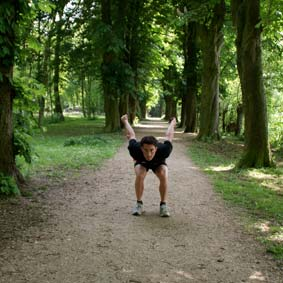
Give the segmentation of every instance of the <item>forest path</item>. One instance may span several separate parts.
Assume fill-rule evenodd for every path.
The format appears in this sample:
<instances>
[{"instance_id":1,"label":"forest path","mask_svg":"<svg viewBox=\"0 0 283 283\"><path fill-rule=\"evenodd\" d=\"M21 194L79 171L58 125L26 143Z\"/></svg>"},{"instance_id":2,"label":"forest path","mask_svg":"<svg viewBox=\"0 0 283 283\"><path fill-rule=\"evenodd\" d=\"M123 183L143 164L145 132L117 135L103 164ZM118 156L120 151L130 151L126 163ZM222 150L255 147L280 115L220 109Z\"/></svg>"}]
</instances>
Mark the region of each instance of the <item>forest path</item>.
<instances>
[{"instance_id":1,"label":"forest path","mask_svg":"<svg viewBox=\"0 0 283 283\"><path fill-rule=\"evenodd\" d=\"M144 203L145 212L142 217L131 216L131 210L135 202L133 163L128 153L126 142L112 159L105 162L101 168L95 171L83 170L79 176L72 176L65 181L63 186L55 185L42 193L40 200L23 206L33 207L24 219L29 218L30 224L36 211L40 216L41 222L32 224L29 228L21 230L14 239L3 239L4 246L0 247L0 283L7 283L119 283L188 283L192 282L205 283L238 283L245 282L260 283L264 282L275 283L283 283L283 273L265 253L264 248L260 245L243 229L240 218L233 215L233 211L227 208L222 200L214 192L207 178L195 167L186 154L186 136L177 132L173 144L173 151L168 160L170 189L169 194L170 218L159 218L159 204L158 181L152 172L148 173L145 184ZM138 137L151 133L158 137L163 137L168 124L155 121L150 121L135 129Z\"/></svg>"}]
</instances>

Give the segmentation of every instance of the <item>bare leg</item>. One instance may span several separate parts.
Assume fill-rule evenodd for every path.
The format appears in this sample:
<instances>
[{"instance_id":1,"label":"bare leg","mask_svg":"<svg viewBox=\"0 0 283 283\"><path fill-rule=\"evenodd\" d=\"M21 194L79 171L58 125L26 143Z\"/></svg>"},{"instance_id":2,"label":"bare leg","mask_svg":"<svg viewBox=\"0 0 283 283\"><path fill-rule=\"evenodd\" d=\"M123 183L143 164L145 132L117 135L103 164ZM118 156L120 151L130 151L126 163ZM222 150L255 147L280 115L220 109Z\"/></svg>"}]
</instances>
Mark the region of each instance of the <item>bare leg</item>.
<instances>
[{"instance_id":1,"label":"bare leg","mask_svg":"<svg viewBox=\"0 0 283 283\"><path fill-rule=\"evenodd\" d=\"M160 182L159 189L161 202L165 202L167 201L168 187L168 169L166 165L162 165L160 166L159 166L155 172L155 173L158 178Z\"/></svg>"},{"instance_id":2,"label":"bare leg","mask_svg":"<svg viewBox=\"0 0 283 283\"><path fill-rule=\"evenodd\" d=\"M138 165L135 166L136 179L135 182L135 189L137 201L141 201L142 199L144 188L144 180L147 173L146 168L138 164Z\"/></svg>"}]
</instances>

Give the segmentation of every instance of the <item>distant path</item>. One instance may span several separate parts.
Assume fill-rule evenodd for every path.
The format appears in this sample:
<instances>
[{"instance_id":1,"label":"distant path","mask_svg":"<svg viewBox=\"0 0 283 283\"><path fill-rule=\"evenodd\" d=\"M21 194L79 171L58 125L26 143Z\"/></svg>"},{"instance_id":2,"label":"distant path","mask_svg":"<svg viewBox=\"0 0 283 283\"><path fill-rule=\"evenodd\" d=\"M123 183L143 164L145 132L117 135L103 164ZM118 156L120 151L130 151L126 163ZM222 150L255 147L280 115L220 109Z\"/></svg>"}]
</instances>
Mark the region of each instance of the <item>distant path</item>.
<instances>
[{"instance_id":1,"label":"distant path","mask_svg":"<svg viewBox=\"0 0 283 283\"><path fill-rule=\"evenodd\" d=\"M159 199L157 178L150 172L146 179L144 199L145 214L140 217L131 216L131 210L135 200L133 185L134 181L133 163L127 152L127 142L123 145L114 158L108 161L96 172L83 170L79 176L73 176L65 180L64 187L54 186L43 193L38 203L31 203L34 212L41 211L43 222L32 225L15 239L4 239L5 247L0 247L0 283L7 283L119 283L188 283L192 282L205 283L239 283L243 282L262 283L283 283L283 273L265 253L263 248L245 232L238 217L234 217L233 213L213 191L208 179L195 167L187 156L183 136L177 133L172 154L168 160L170 183L169 202L172 216L166 219L158 217ZM143 125L151 128L135 128L139 136L150 133L163 138L167 124L151 121ZM31 220L33 215L27 214ZM22 210L27 208L22 204Z\"/></svg>"}]
</instances>

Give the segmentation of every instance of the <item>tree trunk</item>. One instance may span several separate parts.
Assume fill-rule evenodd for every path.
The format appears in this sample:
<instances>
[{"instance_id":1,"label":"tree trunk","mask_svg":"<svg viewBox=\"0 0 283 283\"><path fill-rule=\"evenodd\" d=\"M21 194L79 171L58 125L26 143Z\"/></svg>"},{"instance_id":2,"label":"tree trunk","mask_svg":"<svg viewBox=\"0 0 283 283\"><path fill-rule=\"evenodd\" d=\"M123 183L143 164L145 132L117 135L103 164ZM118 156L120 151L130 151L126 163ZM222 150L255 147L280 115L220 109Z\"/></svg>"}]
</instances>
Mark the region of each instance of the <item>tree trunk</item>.
<instances>
[{"instance_id":1,"label":"tree trunk","mask_svg":"<svg viewBox=\"0 0 283 283\"><path fill-rule=\"evenodd\" d=\"M12 109L14 92L11 84L8 77L12 78L12 66L4 69L1 65L1 74L5 74L5 75L2 81L0 79L0 172L6 175L14 176L15 162L13 154L13 134L12 113Z\"/></svg>"},{"instance_id":2,"label":"tree trunk","mask_svg":"<svg viewBox=\"0 0 283 283\"><path fill-rule=\"evenodd\" d=\"M119 114L120 118L123 114L129 113L129 94L125 94L123 96L122 94L120 101L119 106L119 110L120 116ZM121 129L123 126L123 124L121 120L120 123Z\"/></svg>"},{"instance_id":3,"label":"tree trunk","mask_svg":"<svg viewBox=\"0 0 283 283\"><path fill-rule=\"evenodd\" d=\"M103 61L101 67L102 81L104 97L105 122L105 130L108 132L112 132L121 129L120 125L119 104L118 92L117 88L113 82L117 79L113 71L116 67L115 62L117 60L117 56L114 51L107 51L107 49L103 55ZM112 31L111 6L111 0L101 0L102 19L103 23L109 27ZM111 45L108 49L113 49ZM107 33L105 36L109 36Z\"/></svg>"},{"instance_id":4,"label":"tree trunk","mask_svg":"<svg viewBox=\"0 0 283 283\"><path fill-rule=\"evenodd\" d=\"M84 118L86 117L85 104L85 78L83 74L81 76L81 100L83 116Z\"/></svg>"},{"instance_id":5,"label":"tree trunk","mask_svg":"<svg viewBox=\"0 0 283 283\"><path fill-rule=\"evenodd\" d=\"M45 71L44 65L45 61L42 57L44 57L45 59L46 49L45 47L43 56L42 56L40 52L38 53L37 58L37 80L46 86L48 84L44 83L48 80L46 80L47 74L45 73L44 75L44 69ZM43 120L44 116L45 101L44 96L40 96L38 99L39 110L38 117L38 127L41 127L42 125ZM41 14L39 11L37 19L38 21L38 30L37 28L38 36L38 40L41 44L42 43L40 38L41 32Z\"/></svg>"},{"instance_id":6,"label":"tree trunk","mask_svg":"<svg viewBox=\"0 0 283 283\"><path fill-rule=\"evenodd\" d=\"M183 128L186 122L186 110L188 106L187 105L187 95L186 97L185 88L183 91L181 106L181 116L180 121L178 127L179 128Z\"/></svg>"},{"instance_id":7,"label":"tree trunk","mask_svg":"<svg viewBox=\"0 0 283 283\"><path fill-rule=\"evenodd\" d=\"M245 120L245 152L239 164L239 167L267 167L272 165L271 157L268 139L268 128L267 117L266 100L264 91L262 71L261 49L260 4L260 0L231 0L233 20L237 30L236 46L237 48L237 64L241 85L243 101L243 105Z\"/></svg>"},{"instance_id":8,"label":"tree trunk","mask_svg":"<svg viewBox=\"0 0 283 283\"><path fill-rule=\"evenodd\" d=\"M242 128L243 118L244 117L243 108L242 104L239 104L237 107L237 116L236 127L235 134L236 136L240 136Z\"/></svg>"},{"instance_id":9,"label":"tree trunk","mask_svg":"<svg viewBox=\"0 0 283 283\"><path fill-rule=\"evenodd\" d=\"M140 113L141 117L139 118L143 119L146 119L147 110L146 107L146 99L142 99L139 104L140 106Z\"/></svg>"},{"instance_id":10,"label":"tree trunk","mask_svg":"<svg viewBox=\"0 0 283 283\"><path fill-rule=\"evenodd\" d=\"M185 49L186 54L185 58L187 58L187 64L185 64L186 68L185 72L186 88L186 99L185 118L186 116L185 123L185 128L184 132L196 132L196 109L197 99L196 101L197 95L197 67L198 61L197 57L196 34L196 23L189 23L187 30L187 36L186 51Z\"/></svg>"},{"instance_id":11,"label":"tree trunk","mask_svg":"<svg viewBox=\"0 0 283 283\"><path fill-rule=\"evenodd\" d=\"M202 25L200 29L201 41L202 57L203 61L202 82L201 104L200 115L200 128L198 136L199 139L219 139L219 131L218 127L219 121L219 80L220 58L220 51L222 46L223 40L222 28L224 20L225 10L225 0L220 0L222 1L214 6L213 17L209 26Z\"/></svg>"},{"instance_id":12,"label":"tree trunk","mask_svg":"<svg viewBox=\"0 0 283 283\"><path fill-rule=\"evenodd\" d=\"M44 116L45 102L45 98L42 96L40 96L38 100L39 106L38 122L38 127L41 127L43 123Z\"/></svg>"},{"instance_id":13,"label":"tree trunk","mask_svg":"<svg viewBox=\"0 0 283 283\"><path fill-rule=\"evenodd\" d=\"M170 95L166 95L164 96L165 106L165 115L164 119L167 120L169 120L172 116L172 111L173 103L172 99L173 100L171 96Z\"/></svg>"},{"instance_id":14,"label":"tree trunk","mask_svg":"<svg viewBox=\"0 0 283 283\"><path fill-rule=\"evenodd\" d=\"M2 39L1 47L5 47L6 51L5 53L1 52L0 57L0 173L9 176L14 177L17 182L19 183L24 181L23 177L20 173L16 166L15 157L13 150L13 119L12 115L13 103L13 99L15 95L15 91L12 85L15 48L15 29L17 25L17 18L19 15L19 7L24 4L17 3L20 1L14 1L15 3L11 4L10 1L2 1L0 5L0 15L2 19L4 19L2 24L7 25L1 30L0 35ZM10 13L5 13L8 6Z\"/></svg>"},{"instance_id":15,"label":"tree trunk","mask_svg":"<svg viewBox=\"0 0 283 283\"><path fill-rule=\"evenodd\" d=\"M136 117L137 102L136 98L130 95L129 98L129 120L132 125Z\"/></svg>"},{"instance_id":16,"label":"tree trunk","mask_svg":"<svg viewBox=\"0 0 283 283\"><path fill-rule=\"evenodd\" d=\"M106 121L105 122L105 131L108 132L112 132L117 131L121 129L120 120L119 105L119 101L115 98L112 96L106 95L104 98L104 108L106 116L105 117Z\"/></svg>"},{"instance_id":17,"label":"tree trunk","mask_svg":"<svg viewBox=\"0 0 283 283\"><path fill-rule=\"evenodd\" d=\"M229 108L225 107L222 112L222 131L223 133L226 132L226 120L225 122L226 118L226 114L228 113L228 109Z\"/></svg>"},{"instance_id":18,"label":"tree trunk","mask_svg":"<svg viewBox=\"0 0 283 283\"><path fill-rule=\"evenodd\" d=\"M63 112L60 97L59 90L60 70L60 59L61 39L62 41L61 32L61 27L62 25L61 20L61 16L59 22L57 22L56 35L55 51L54 58L54 91L55 105L55 109L54 111L57 116L58 119L62 121L64 120Z\"/></svg>"}]
</instances>

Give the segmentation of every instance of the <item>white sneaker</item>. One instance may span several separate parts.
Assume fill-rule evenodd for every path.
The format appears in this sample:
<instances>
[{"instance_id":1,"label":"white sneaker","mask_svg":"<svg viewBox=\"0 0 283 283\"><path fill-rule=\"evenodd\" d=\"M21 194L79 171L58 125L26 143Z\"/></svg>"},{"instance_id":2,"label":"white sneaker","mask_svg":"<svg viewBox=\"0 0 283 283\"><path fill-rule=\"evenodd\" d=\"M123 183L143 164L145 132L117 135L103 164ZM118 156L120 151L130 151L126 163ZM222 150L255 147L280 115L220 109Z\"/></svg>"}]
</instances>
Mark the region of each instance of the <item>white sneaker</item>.
<instances>
[{"instance_id":1,"label":"white sneaker","mask_svg":"<svg viewBox=\"0 0 283 283\"><path fill-rule=\"evenodd\" d=\"M160 204L160 216L163 217L169 217L170 215L168 208L166 204L162 204L161 206Z\"/></svg>"},{"instance_id":2,"label":"white sneaker","mask_svg":"<svg viewBox=\"0 0 283 283\"><path fill-rule=\"evenodd\" d=\"M143 212L143 204L137 202L134 208L133 207L132 215L139 216L141 216Z\"/></svg>"}]
</instances>

